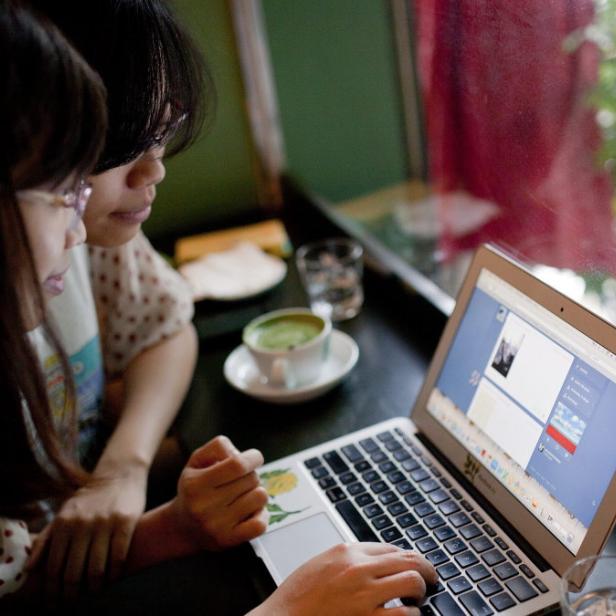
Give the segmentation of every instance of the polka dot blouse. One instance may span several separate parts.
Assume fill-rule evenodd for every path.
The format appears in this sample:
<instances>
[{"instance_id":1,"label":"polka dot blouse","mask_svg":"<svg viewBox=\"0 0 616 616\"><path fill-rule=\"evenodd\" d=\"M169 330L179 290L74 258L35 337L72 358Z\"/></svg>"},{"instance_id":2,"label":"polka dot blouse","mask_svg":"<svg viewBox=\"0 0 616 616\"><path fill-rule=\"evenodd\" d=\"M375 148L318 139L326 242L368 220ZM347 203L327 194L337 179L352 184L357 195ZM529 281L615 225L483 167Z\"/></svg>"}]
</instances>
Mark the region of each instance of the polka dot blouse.
<instances>
[{"instance_id":1,"label":"polka dot blouse","mask_svg":"<svg viewBox=\"0 0 616 616\"><path fill-rule=\"evenodd\" d=\"M154 249L143 234L139 233L135 238L125 245L113 248L89 247L90 269L93 292L98 314L105 368L108 375L112 377L123 372L130 361L142 351L175 334L191 320L193 315L192 293L187 283Z\"/></svg>"},{"instance_id":2,"label":"polka dot blouse","mask_svg":"<svg viewBox=\"0 0 616 616\"><path fill-rule=\"evenodd\" d=\"M21 521L0 518L0 597L17 591L26 579L25 566L31 551L31 539L25 523Z\"/></svg>"}]
</instances>

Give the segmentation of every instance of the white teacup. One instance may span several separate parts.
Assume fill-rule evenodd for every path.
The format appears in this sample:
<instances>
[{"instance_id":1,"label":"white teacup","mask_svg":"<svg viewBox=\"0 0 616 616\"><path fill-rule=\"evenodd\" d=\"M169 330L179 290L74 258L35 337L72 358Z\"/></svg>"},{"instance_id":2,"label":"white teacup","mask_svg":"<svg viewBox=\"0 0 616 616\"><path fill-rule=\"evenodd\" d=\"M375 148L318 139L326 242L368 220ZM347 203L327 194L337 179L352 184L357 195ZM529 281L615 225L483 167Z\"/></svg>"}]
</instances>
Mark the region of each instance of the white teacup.
<instances>
[{"instance_id":1,"label":"white teacup","mask_svg":"<svg viewBox=\"0 0 616 616\"><path fill-rule=\"evenodd\" d=\"M271 386L293 389L316 381L328 356L332 326L331 321L304 308L291 308L269 312L251 321L243 330L243 341L253 357L263 382Z\"/></svg>"}]
</instances>

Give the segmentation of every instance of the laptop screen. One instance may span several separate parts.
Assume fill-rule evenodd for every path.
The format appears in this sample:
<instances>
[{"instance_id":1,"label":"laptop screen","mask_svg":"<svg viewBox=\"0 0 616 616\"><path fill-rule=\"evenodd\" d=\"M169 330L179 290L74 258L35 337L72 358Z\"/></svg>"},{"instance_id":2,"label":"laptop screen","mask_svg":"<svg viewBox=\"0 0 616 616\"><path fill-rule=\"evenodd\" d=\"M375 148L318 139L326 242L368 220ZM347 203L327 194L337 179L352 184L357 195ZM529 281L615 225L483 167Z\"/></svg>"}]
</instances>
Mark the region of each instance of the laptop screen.
<instances>
[{"instance_id":1,"label":"laptop screen","mask_svg":"<svg viewBox=\"0 0 616 616\"><path fill-rule=\"evenodd\" d=\"M616 399L616 356L489 271L483 268L428 402L428 412L491 472L572 554L576 555L615 471Z\"/></svg>"}]
</instances>

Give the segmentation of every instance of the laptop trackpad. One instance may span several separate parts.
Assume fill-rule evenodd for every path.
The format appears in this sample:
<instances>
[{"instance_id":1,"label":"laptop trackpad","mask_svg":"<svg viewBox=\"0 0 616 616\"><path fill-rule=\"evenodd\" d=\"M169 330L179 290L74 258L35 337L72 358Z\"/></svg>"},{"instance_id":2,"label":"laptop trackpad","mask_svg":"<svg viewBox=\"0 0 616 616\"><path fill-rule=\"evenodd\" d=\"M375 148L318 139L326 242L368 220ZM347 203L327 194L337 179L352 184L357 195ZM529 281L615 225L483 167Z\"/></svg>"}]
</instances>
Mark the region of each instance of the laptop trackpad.
<instances>
[{"instance_id":1,"label":"laptop trackpad","mask_svg":"<svg viewBox=\"0 0 616 616\"><path fill-rule=\"evenodd\" d=\"M325 513L320 513L311 517L307 518L274 531L269 532L259 538L263 546L271 559L281 581L290 575L293 571L316 555L337 544L344 543L345 540Z\"/></svg>"}]
</instances>

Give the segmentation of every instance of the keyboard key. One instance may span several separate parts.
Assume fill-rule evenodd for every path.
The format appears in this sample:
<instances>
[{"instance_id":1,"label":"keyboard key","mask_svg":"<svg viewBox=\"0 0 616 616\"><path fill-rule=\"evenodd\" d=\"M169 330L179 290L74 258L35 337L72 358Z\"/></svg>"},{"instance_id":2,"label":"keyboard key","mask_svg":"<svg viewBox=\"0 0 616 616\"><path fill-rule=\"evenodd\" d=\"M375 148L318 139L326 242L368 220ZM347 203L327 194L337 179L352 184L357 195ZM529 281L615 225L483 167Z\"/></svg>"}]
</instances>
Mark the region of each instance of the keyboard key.
<instances>
[{"instance_id":1,"label":"keyboard key","mask_svg":"<svg viewBox=\"0 0 616 616\"><path fill-rule=\"evenodd\" d=\"M435 512L435 511L431 504L426 502L422 502L424 503L420 503L414 507L414 512L420 517L424 517L431 514Z\"/></svg>"},{"instance_id":2,"label":"keyboard key","mask_svg":"<svg viewBox=\"0 0 616 616\"><path fill-rule=\"evenodd\" d=\"M476 552L481 553L494 547L494 544L486 537L483 535L471 541L470 544L471 546Z\"/></svg>"},{"instance_id":3,"label":"keyboard key","mask_svg":"<svg viewBox=\"0 0 616 616\"><path fill-rule=\"evenodd\" d=\"M426 559L434 565L435 567L443 563L448 562L449 558L445 552L440 549L436 549L426 554Z\"/></svg>"},{"instance_id":4,"label":"keyboard key","mask_svg":"<svg viewBox=\"0 0 616 616\"><path fill-rule=\"evenodd\" d=\"M434 549L438 547L438 545L432 537L426 537L415 542L415 548L423 554Z\"/></svg>"},{"instance_id":5,"label":"keyboard key","mask_svg":"<svg viewBox=\"0 0 616 616\"><path fill-rule=\"evenodd\" d=\"M451 562L437 567L437 572L441 579L446 580L450 579L457 576L460 572L458 568L457 568L455 564Z\"/></svg>"},{"instance_id":6,"label":"keyboard key","mask_svg":"<svg viewBox=\"0 0 616 616\"><path fill-rule=\"evenodd\" d=\"M422 455L422 451L420 447L418 447L414 442L413 444L411 441L410 446L413 451L417 456L421 456Z\"/></svg>"},{"instance_id":7,"label":"keyboard key","mask_svg":"<svg viewBox=\"0 0 616 616\"><path fill-rule=\"evenodd\" d=\"M431 492L439 488L439 483L435 480L430 478L422 481L419 484L420 489L425 493ZM445 498L449 498L448 494Z\"/></svg>"},{"instance_id":8,"label":"keyboard key","mask_svg":"<svg viewBox=\"0 0 616 616\"><path fill-rule=\"evenodd\" d=\"M543 581L538 578L534 578L533 583L538 590L542 593L547 593L549 589L548 588L543 582Z\"/></svg>"},{"instance_id":9,"label":"keyboard key","mask_svg":"<svg viewBox=\"0 0 616 616\"><path fill-rule=\"evenodd\" d=\"M409 550L413 549L412 548L411 544L405 539L404 538L394 542L393 545L402 549Z\"/></svg>"},{"instance_id":10,"label":"keyboard key","mask_svg":"<svg viewBox=\"0 0 616 616\"><path fill-rule=\"evenodd\" d=\"M504 551L508 550L509 548L508 544L500 537L495 537L494 542Z\"/></svg>"},{"instance_id":11,"label":"keyboard key","mask_svg":"<svg viewBox=\"0 0 616 616\"><path fill-rule=\"evenodd\" d=\"M448 516L459 511L461 509L456 502L452 500L448 500L443 502L438 505L439 510L445 515Z\"/></svg>"},{"instance_id":12,"label":"keyboard key","mask_svg":"<svg viewBox=\"0 0 616 616\"><path fill-rule=\"evenodd\" d=\"M455 556L455 560L460 567L465 568L478 563L478 560L474 553L469 550L461 553Z\"/></svg>"},{"instance_id":13,"label":"keyboard key","mask_svg":"<svg viewBox=\"0 0 616 616\"><path fill-rule=\"evenodd\" d=\"M488 577L489 577L490 573L488 569L482 564L478 564L468 569L466 573L473 582L478 582Z\"/></svg>"},{"instance_id":14,"label":"keyboard key","mask_svg":"<svg viewBox=\"0 0 616 616\"><path fill-rule=\"evenodd\" d=\"M413 525L417 523L417 519L415 517L412 513L405 513L396 519L397 523L403 528L406 528Z\"/></svg>"},{"instance_id":15,"label":"keyboard key","mask_svg":"<svg viewBox=\"0 0 616 616\"><path fill-rule=\"evenodd\" d=\"M352 483L352 482L356 481L356 477L354 473L353 473L349 471L343 473L339 475L339 479L341 483L346 484Z\"/></svg>"},{"instance_id":16,"label":"keyboard key","mask_svg":"<svg viewBox=\"0 0 616 616\"><path fill-rule=\"evenodd\" d=\"M398 500L398 498L395 493L390 490L380 494L378 497L379 501L384 505L388 505Z\"/></svg>"},{"instance_id":17,"label":"keyboard key","mask_svg":"<svg viewBox=\"0 0 616 616\"><path fill-rule=\"evenodd\" d=\"M494 572L500 580L505 580L517 575L517 569L512 564L508 562L504 562L494 568Z\"/></svg>"},{"instance_id":18,"label":"keyboard key","mask_svg":"<svg viewBox=\"0 0 616 616\"><path fill-rule=\"evenodd\" d=\"M405 460L402 464L403 469L409 473L416 470L416 469L421 468L420 467L419 463L413 458L412 458Z\"/></svg>"},{"instance_id":19,"label":"keyboard key","mask_svg":"<svg viewBox=\"0 0 616 616\"><path fill-rule=\"evenodd\" d=\"M355 496L362 493L366 491L366 489L364 485L358 482L356 482L347 486L347 490L350 495Z\"/></svg>"},{"instance_id":20,"label":"keyboard key","mask_svg":"<svg viewBox=\"0 0 616 616\"><path fill-rule=\"evenodd\" d=\"M448 499L449 497L448 493L442 489L438 489L431 492L429 495L430 500L435 504L438 504Z\"/></svg>"},{"instance_id":21,"label":"keyboard key","mask_svg":"<svg viewBox=\"0 0 616 616\"><path fill-rule=\"evenodd\" d=\"M312 476L316 479L320 479L324 477L329 475L329 473L328 469L323 466L319 466L314 468L313 468L311 472Z\"/></svg>"},{"instance_id":22,"label":"keyboard key","mask_svg":"<svg viewBox=\"0 0 616 616\"><path fill-rule=\"evenodd\" d=\"M437 612L436 612L430 605L426 604L419 607L421 616L438 616Z\"/></svg>"},{"instance_id":23,"label":"keyboard key","mask_svg":"<svg viewBox=\"0 0 616 616\"><path fill-rule=\"evenodd\" d=\"M436 528L445 524L445 522L439 514L435 513L426 517L424 520L425 525L431 530Z\"/></svg>"},{"instance_id":24,"label":"keyboard key","mask_svg":"<svg viewBox=\"0 0 616 616\"><path fill-rule=\"evenodd\" d=\"M395 451L393 455L395 459L399 462L401 462L410 458L411 457L409 453L405 450L404 449L400 449L396 451Z\"/></svg>"},{"instance_id":25,"label":"keyboard key","mask_svg":"<svg viewBox=\"0 0 616 616\"><path fill-rule=\"evenodd\" d=\"M402 446L397 440L393 439L391 440L390 440L385 443L385 447L388 451L393 452L402 448Z\"/></svg>"},{"instance_id":26,"label":"keyboard key","mask_svg":"<svg viewBox=\"0 0 616 616\"><path fill-rule=\"evenodd\" d=\"M406 480L399 482L395 487L400 495L404 495L410 492L415 491L414 485L410 482Z\"/></svg>"},{"instance_id":27,"label":"keyboard key","mask_svg":"<svg viewBox=\"0 0 616 616\"><path fill-rule=\"evenodd\" d=\"M513 550L509 550L508 552L507 550L507 555L513 563L517 565L521 563L521 559Z\"/></svg>"},{"instance_id":28,"label":"keyboard key","mask_svg":"<svg viewBox=\"0 0 616 616\"><path fill-rule=\"evenodd\" d=\"M482 534L482 531L474 524L469 524L469 525L462 527L459 531L462 536L467 540L470 540Z\"/></svg>"},{"instance_id":29,"label":"keyboard key","mask_svg":"<svg viewBox=\"0 0 616 616\"><path fill-rule=\"evenodd\" d=\"M507 587L520 602L524 602L539 595L537 592L523 577L519 576L504 583Z\"/></svg>"},{"instance_id":30,"label":"keyboard key","mask_svg":"<svg viewBox=\"0 0 616 616\"><path fill-rule=\"evenodd\" d=\"M392 484L396 484L401 482L406 479L402 472L401 472L397 470L396 471L389 473L387 476L388 481Z\"/></svg>"},{"instance_id":31,"label":"keyboard key","mask_svg":"<svg viewBox=\"0 0 616 616\"><path fill-rule=\"evenodd\" d=\"M324 454L323 458L335 474L339 474L344 472L348 470L348 466L340 456L337 451L331 451Z\"/></svg>"},{"instance_id":32,"label":"keyboard key","mask_svg":"<svg viewBox=\"0 0 616 616\"><path fill-rule=\"evenodd\" d=\"M370 489L373 493L378 494L387 490L388 488L387 484L384 481L380 480L374 482L370 484Z\"/></svg>"},{"instance_id":33,"label":"keyboard key","mask_svg":"<svg viewBox=\"0 0 616 616\"><path fill-rule=\"evenodd\" d=\"M309 469L315 468L315 467L320 465L321 463L319 458L317 457L313 457L304 461L305 466Z\"/></svg>"},{"instance_id":34,"label":"keyboard key","mask_svg":"<svg viewBox=\"0 0 616 616\"><path fill-rule=\"evenodd\" d=\"M417 468L417 469L411 472L410 475L412 479L416 482L420 482L428 478L429 476L426 470L422 468Z\"/></svg>"},{"instance_id":35,"label":"keyboard key","mask_svg":"<svg viewBox=\"0 0 616 616\"><path fill-rule=\"evenodd\" d=\"M534 577L535 575L533 571L526 564L522 564L521 566L520 564L520 569L525 576L529 578L529 579Z\"/></svg>"},{"instance_id":36,"label":"keyboard key","mask_svg":"<svg viewBox=\"0 0 616 616\"><path fill-rule=\"evenodd\" d=\"M427 535L427 531L419 523L409 528L405 531L407 535L411 541L415 541Z\"/></svg>"},{"instance_id":37,"label":"keyboard key","mask_svg":"<svg viewBox=\"0 0 616 616\"><path fill-rule=\"evenodd\" d=\"M371 483L375 481L380 480L381 476L377 472L373 470L370 470L362 474L362 479L367 483Z\"/></svg>"},{"instance_id":38,"label":"keyboard key","mask_svg":"<svg viewBox=\"0 0 616 616\"><path fill-rule=\"evenodd\" d=\"M481 597L476 591L473 590L460 596L459 599L471 615L472 616L491 616L494 612Z\"/></svg>"},{"instance_id":39,"label":"keyboard key","mask_svg":"<svg viewBox=\"0 0 616 616\"><path fill-rule=\"evenodd\" d=\"M467 515L463 512L459 512L454 514L449 517L449 522L455 527L453 528L458 528L467 524L471 521L470 520Z\"/></svg>"},{"instance_id":40,"label":"keyboard key","mask_svg":"<svg viewBox=\"0 0 616 616\"><path fill-rule=\"evenodd\" d=\"M362 507L374 502L374 500L373 496L367 493L363 493L356 497L355 500L358 506Z\"/></svg>"},{"instance_id":41,"label":"keyboard key","mask_svg":"<svg viewBox=\"0 0 616 616\"><path fill-rule=\"evenodd\" d=\"M465 542L458 538L454 538L446 542L444 545L445 548L449 554L454 555L467 549Z\"/></svg>"},{"instance_id":42,"label":"keyboard key","mask_svg":"<svg viewBox=\"0 0 616 616\"><path fill-rule=\"evenodd\" d=\"M366 453L370 453L378 449L378 444L371 438L365 438L367 439L362 439L359 443Z\"/></svg>"},{"instance_id":43,"label":"keyboard key","mask_svg":"<svg viewBox=\"0 0 616 616\"><path fill-rule=\"evenodd\" d=\"M363 510L364 514L369 518L372 518L382 514L383 512L382 508L377 504L373 504L366 506Z\"/></svg>"},{"instance_id":44,"label":"keyboard key","mask_svg":"<svg viewBox=\"0 0 616 616\"><path fill-rule=\"evenodd\" d=\"M379 449L370 454L371 459L374 463L378 464L388 459L386 454L382 451Z\"/></svg>"},{"instance_id":45,"label":"keyboard key","mask_svg":"<svg viewBox=\"0 0 616 616\"><path fill-rule=\"evenodd\" d=\"M386 474L391 472L397 469L396 465L392 462L388 460L378 465L379 469L382 473Z\"/></svg>"},{"instance_id":46,"label":"keyboard key","mask_svg":"<svg viewBox=\"0 0 616 616\"><path fill-rule=\"evenodd\" d=\"M401 538L402 538L402 534L396 527L392 526L392 527L387 528L381 532L381 536L383 540L388 543L391 543Z\"/></svg>"},{"instance_id":47,"label":"keyboard key","mask_svg":"<svg viewBox=\"0 0 616 616\"><path fill-rule=\"evenodd\" d=\"M386 442L390 440L394 439L394 435L390 432L389 431L385 431L378 434L377 435L377 439L381 441L382 442Z\"/></svg>"},{"instance_id":48,"label":"keyboard key","mask_svg":"<svg viewBox=\"0 0 616 616\"><path fill-rule=\"evenodd\" d=\"M413 506L424 501L425 500L421 494L417 491L416 491L409 494L405 495L404 500L411 506Z\"/></svg>"},{"instance_id":49,"label":"keyboard key","mask_svg":"<svg viewBox=\"0 0 616 616\"><path fill-rule=\"evenodd\" d=\"M388 516L384 514L375 518L371 520L372 525L378 530L382 530L385 528L393 525L393 523Z\"/></svg>"},{"instance_id":50,"label":"keyboard key","mask_svg":"<svg viewBox=\"0 0 616 616\"><path fill-rule=\"evenodd\" d=\"M445 588L441 582L439 581L438 580L436 584L428 584L426 587L426 597L430 597L435 595L445 590Z\"/></svg>"},{"instance_id":51,"label":"keyboard key","mask_svg":"<svg viewBox=\"0 0 616 616\"><path fill-rule=\"evenodd\" d=\"M483 527L484 531L491 537L495 537L496 535L496 531L488 524L484 524Z\"/></svg>"},{"instance_id":52,"label":"keyboard key","mask_svg":"<svg viewBox=\"0 0 616 616\"><path fill-rule=\"evenodd\" d=\"M476 511L471 514L472 517L477 523L478 524L482 525L485 521L483 517L477 512Z\"/></svg>"},{"instance_id":53,"label":"keyboard key","mask_svg":"<svg viewBox=\"0 0 616 616\"><path fill-rule=\"evenodd\" d=\"M332 503L336 503L346 499L346 495L342 489L338 486L337 486L325 492Z\"/></svg>"},{"instance_id":54,"label":"keyboard key","mask_svg":"<svg viewBox=\"0 0 616 616\"><path fill-rule=\"evenodd\" d=\"M515 602L509 594L505 592L503 592L491 598L490 602L495 609L500 612L515 606Z\"/></svg>"},{"instance_id":55,"label":"keyboard key","mask_svg":"<svg viewBox=\"0 0 616 616\"><path fill-rule=\"evenodd\" d=\"M505 557L503 555L500 551L496 549L492 549L483 553L481 557L488 566L492 567L496 565L505 561Z\"/></svg>"},{"instance_id":56,"label":"keyboard key","mask_svg":"<svg viewBox=\"0 0 616 616\"><path fill-rule=\"evenodd\" d=\"M431 604L435 607L440 616L466 616L464 612L446 591L435 596L430 599Z\"/></svg>"},{"instance_id":57,"label":"keyboard key","mask_svg":"<svg viewBox=\"0 0 616 616\"><path fill-rule=\"evenodd\" d=\"M368 525L359 512L351 502L346 500L337 504L336 505L336 509L359 541L379 541L377 536Z\"/></svg>"},{"instance_id":58,"label":"keyboard key","mask_svg":"<svg viewBox=\"0 0 616 616\"><path fill-rule=\"evenodd\" d=\"M460 501L460 505L468 512L470 512L473 510L473 506L465 499L464 499Z\"/></svg>"},{"instance_id":59,"label":"keyboard key","mask_svg":"<svg viewBox=\"0 0 616 616\"><path fill-rule=\"evenodd\" d=\"M444 487L448 489L451 488L451 484L445 477L441 478L441 483L443 486Z\"/></svg>"},{"instance_id":60,"label":"keyboard key","mask_svg":"<svg viewBox=\"0 0 616 616\"><path fill-rule=\"evenodd\" d=\"M456 536L456 534L450 526L445 526L434 530L434 534L439 541L445 541L451 538Z\"/></svg>"},{"instance_id":61,"label":"keyboard key","mask_svg":"<svg viewBox=\"0 0 616 616\"><path fill-rule=\"evenodd\" d=\"M461 493L456 489L454 488L452 488L450 492L452 497L458 500L460 500L462 497Z\"/></svg>"},{"instance_id":62,"label":"keyboard key","mask_svg":"<svg viewBox=\"0 0 616 616\"><path fill-rule=\"evenodd\" d=\"M402 503L398 501L398 502L393 503L387 507L389 513L393 516L397 516L408 511L407 507Z\"/></svg>"},{"instance_id":63,"label":"keyboard key","mask_svg":"<svg viewBox=\"0 0 616 616\"><path fill-rule=\"evenodd\" d=\"M430 467L432 466L432 459L427 456L426 454L422 454L421 457L421 459L425 466Z\"/></svg>"},{"instance_id":64,"label":"keyboard key","mask_svg":"<svg viewBox=\"0 0 616 616\"><path fill-rule=\"evenodd\" d=\"M369 462L365 460L361 460L363 461L357 463L354 467L357 472L362 473L371 469L372 468Z\"/></svg>"},{"instance_id":65,"label":"keyboard key","mask_svg":"<svg viewBox=\"0 0 616 616\"><path fill-rule=\"evenodd\" d=\"M362 454L355 445L351 444L342 447L341 449L346 458L352 463L357 462L363 458Z\"/></svg>"},{"instance_id":66,"label":"keyboard key","mask_svg":"<svg viewBox=\"0 0 616 616\"><path fill-rule=\"evenodd\" d=\"M435 477L440 478L442 475L441 471L435 467L434 466L431 470L432 473Z\"/></svg>"},{"instance_id":67,"label":"keyboard key","mask_svg":"<svg viewBox=\"0 0 616 616\"><path fill-rule=\"evenodd\" d=\"M336 485L336 481L333 477L329 476L327 476L319 480L319 485L322 489L326 490Z\"/></svg>"},{"instance_id":68,"label":"keyboard key","mask_svg":"<svg viewBox=\"0 0 616 616\"><path fill-rule=\"evenodd\" d=\"M504 589L495 578L491 577L490 578L479 583L478 587L484 596L488 597L500 592Z\"/></svg>"},{"instance_id":69,"label":"keyboard key","mask_svg":"<svg viewBox=\"0 0 616 616\"><path fill-rule=\"evenodd\" d=\"M466 591L471 590L472 586L468 580L464 576L460 576L451 580L447 584L448 588L455 594L459 594Z\"/></svg>"}]
</instances>

